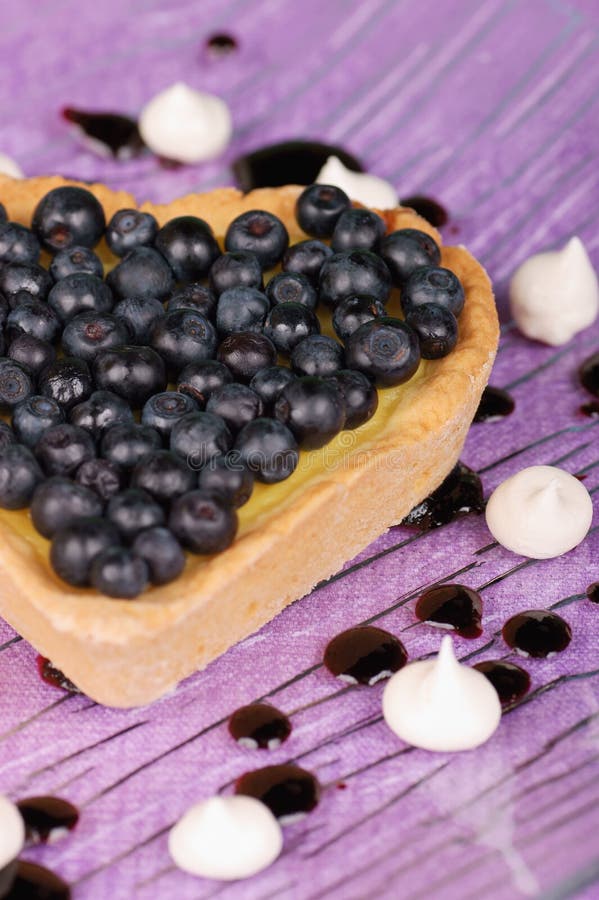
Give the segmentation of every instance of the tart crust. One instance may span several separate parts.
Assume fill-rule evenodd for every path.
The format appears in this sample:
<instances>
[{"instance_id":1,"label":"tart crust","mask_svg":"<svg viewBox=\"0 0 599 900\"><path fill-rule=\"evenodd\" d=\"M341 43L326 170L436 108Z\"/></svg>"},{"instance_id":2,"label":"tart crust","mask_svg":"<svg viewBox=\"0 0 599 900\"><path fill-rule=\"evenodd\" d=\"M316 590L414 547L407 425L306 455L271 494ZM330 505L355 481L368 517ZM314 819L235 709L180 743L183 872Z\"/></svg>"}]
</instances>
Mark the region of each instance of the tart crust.
<instances>
[{"instance_id":1,"label":"tart crust","mask_svg":"<svg viewBox=\"0 0 599 900\"><path fill-rule=\"evenodd\" d=\"M491 284L483 267L462 247L443 247L441 263L453 269L465 285L466 301L459 325L457 349L443 359L422 364L416 376L403 387L380 391L381 405L372 420L354 432L344 432L325 448L301 454L299 470L288 480L272 487L259 485L249 504L240 511L241 529L232 547L215 557L190 559L182 576L170 585L152 589L133 602L108 599L93 591L72 589L53 574L48 563L48 544L33 531L27 512L0 513L0 613L15 629L94 700L110 706L131 707L149 703L173 689L177 683L265 624L286 606L332 574L407 513L444 479L456 462L494 361L499 331ZM221 237L233 218L248 209L263 208L277 214L288 226L292 243L306 237L295 223L294 206L301 187L256 190L246 196L229 188L184 197L166 205L143 204L162 223L176 215L191 214L205 218ZM56 176L17 181L0 175L0 198L12 219L29 225L36 203L50 188L75 183ZM413 211L402 207L382 213L390 231L410 226L428 232L440 243L439 233ZM107 220L118 208L138 206L131 195L100 185L82 185L93 192L105 208Z\"/></svg>"}]
</instances>

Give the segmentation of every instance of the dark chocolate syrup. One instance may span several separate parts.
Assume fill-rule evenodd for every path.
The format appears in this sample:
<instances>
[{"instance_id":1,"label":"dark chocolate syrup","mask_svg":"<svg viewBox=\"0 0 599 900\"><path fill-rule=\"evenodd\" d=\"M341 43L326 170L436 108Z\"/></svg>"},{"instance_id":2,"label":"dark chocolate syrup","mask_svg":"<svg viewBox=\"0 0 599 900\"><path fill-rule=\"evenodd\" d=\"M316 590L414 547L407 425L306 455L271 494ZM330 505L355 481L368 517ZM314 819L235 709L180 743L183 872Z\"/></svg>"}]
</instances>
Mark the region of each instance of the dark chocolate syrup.
<instances>
[{"instance_id":1,"label":"dark chocolate syrup","mask_svg":"<svg viewBox=\"0 0 599 900\"><path fill-rule=\"evenodd\" d=\"M292 729L291 722L287 716L271 705L262 703L254 703L239 708L231 715L228 725L230 734L237 743L252 749L275 749L288 739Z\"/></svg>"},{"instance_id":2,"label":"dark chocolate syrup","mask_svg":"<svg viewBox=\"0 0 599 900\"><path fill-rule=\"evenodd\" d=\"M320 795L320 784L312 773L292 764L284 764L265 767L245 773L235 783L235 793L254 797L267 805L275 816L283 822L296 821L315 808L318 803Z\"/></svg>"},{"instance_id":3,"label":"dark chocolate syrup","mask_svg":"<svg viewBox=\"0 0 599 900\"><path fill-rule=\"evenodd\" d=\"M591 602L599 604L599 582L594 582L587 587L586 593L587 597Z\"/></svg>"},{"instance_id":4,"label":"dark chocolate syrup","mask_svg":"<svg viewBox=\"0 0 599 900\"><path fill-rule=\"evenodd\" d=\"M557 614L544 610L529 610L517 614L506 621L501 632L507 645L526 657L543 658L555 653L562 651L569 645L571 638L571 629L567 622Z\"/></svg>"},{"instance_id":5,"label":"dark chocolate syrup","mask_svg":"<svg viewBox=\"0 0 599 900\"><path fill-rule=\"evenodd\" d=\"M580 413L588 417L593 418L599 417L599 401L592 401L581 405L579 408Z\"/></svg>"},{"instance_id":6,"label":"dark chocolate syrup","mask_svg":"<svg viewBox=\"0 0 599 900\"><path fill-rule=\"evenodd\" d=\"M127 160L140 155L146 147L139 132L137 122L133 119L123 115L107 112L87 112L83 110L68 107L62 110L63 119L77 126L92 148L104 155L111 155L120 160Z\"/></svg>"},{"instance_id":7,"label":"dark chocolate syrup","mask_svg":"<svg viewBox=\"0 0 599 900\"><path fill-rule=\"evenodd\" d=\"M432 588L421 595L416 604L415 613L418 619L431 625L452 630L461 636L467 638L478 638L482 633L481 621L482 613L482 599L478 593L472 589L459 584L444 584Z\"/></svg>"},{"instance_id":8,"label":"dark chocolate syrup","mask_svg":"<svg viewBox=\"0 0 599 900\"><path fill-rule=\"evenodd\" d=\"M373 626L360 626L343 631L329 642L325 650L324 664L333 675L352 684L374 685L378 681L389 677L407 663L407 653L401 641L389 632Z\"/></svg>"},{"instance_id":9,"label":"dark chocolate syrup","mask_svg":"<svg viewBox=\"0 0 599 900\"><path fill-rule=\"evenodd\" d=\"M52 686L73 693L81 693L78 687L57 668L52 664L50 660L38 654L37 661L38 671L43 681Z\"/></svg>"},{"instance_id":10,"label":"dark chocolate syrup","mask_svg":"<svg viewBox=\"0 0 599 900\"><path fill-rule=\"evenodd\" d=\"M79 819L79 813L76 807L62 798L50 796L42 796L22 799L17 805L25 824L27 842L31 844L46 843L53 843L65 836L74 829Z\"/></svg>"},{"instance_id":11,"label":"dark chocolate syrup","mask_svg":"<svg viewBox=\"0 0 599 900\"><path fill-rule=\"evenodd\" d=\"M583 387L593 395L599 398L599 351L593 354L584 361L579 368L578 372L580 381Z\"/></svg>"},{"instance_id":12,"label":"dark chocolate syrup","mask_svg":"<svg viewBox=\"0 0 599 900\"><path fill-rule=\"evenodd\" d=\"M522 698L528 691L530 687L530 676L524 669L512 663L501 660L489 660L474 665L473 667L485 675L495 688L503 706L509 705Z\"/></svg>"},{"instance_id":13,"label":"dark chocolate syrup","mask_svg":"<svg viewBox=\"0 0 599 900\"><path fill-rule=\"evenodd\" d=\"M479 406L473 420L476 423L498 421L510 415L514 410L515 406L515 402L508 392L502 389L491 386L486 386L483 392Z\"/></svg>"},{"instance_id":14,"label":"dark chocolate syrup","mask_svg":"<svg viewBox=\"0 0 599 900\"><path fill-rule=\"evenodd\" d=\"M412 209L435 227L442 227L448 222L449 218L447 210L437 201L431 197L420 195L412 195L401 199L401 205Z\"/></svg>"},{"instance_id":15,"label":"dark chocolate syrup","mask_svg":"<svg viewBox=\"0 0 599 900\"><path fill-rule=\"evenodd\" d=\"M485 507L482 484L478 474L460 461L438 488L411 511L401 524L416 527L421 531L425 531L445 525L462 515L473 513L479 514L483 512Z\"/></svg>"},{"instance_id":16,"label":"dark chocolate syrup","mask_svg":"<svg viewBox=\"0 0 599 900\"><path fill-rule=\"evenodd\" d=\"M6 896L6 900L70 900L71 894L69 886L58 876L49 870L39 865L24 861L19 861L16 876L11 889Z\"/></svg>"},{"instance_id":17,"label":"dark chocolate syrup","mask_svg":"<svg viewBox=\"0 0 599 900\"><path fill-rule=\"evenodd\" d=\"M318 142L308 141L289 141L266 146L236 159L233 164L233 172L240 188L246 192L259 187L274 187L289 184L309 185L314 182L320 170L330 156L337 156L346 167L354 171L363 172L362 164L354 157L342 148Z\"/></svg>"},{"instance_id":18,"label":"dark chocolate syrup","mask_svg":"<svg viewBox=\"0 0 599 900\"><path fill-rule=\"evenodd\" d=\"M206 42L206 49L211 56L218 57L229 55L237 50L238 44L235 38L231 35L227 33L217 33L210 36Z\"/></svg>"}]
</instances>

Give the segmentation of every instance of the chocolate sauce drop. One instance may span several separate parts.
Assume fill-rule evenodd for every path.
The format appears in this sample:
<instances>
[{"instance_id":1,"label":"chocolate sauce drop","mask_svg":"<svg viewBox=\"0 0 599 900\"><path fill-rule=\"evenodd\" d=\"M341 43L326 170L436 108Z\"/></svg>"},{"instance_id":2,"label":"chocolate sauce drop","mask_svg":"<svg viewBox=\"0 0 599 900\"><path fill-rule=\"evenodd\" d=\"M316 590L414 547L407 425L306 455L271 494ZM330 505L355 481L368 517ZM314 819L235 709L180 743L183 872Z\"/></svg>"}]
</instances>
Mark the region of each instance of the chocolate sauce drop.
<instances>
[{"instance_id":1,"label":"chocolate sauce drop","mask_svg":"<svg viewBox=\"0 0 599 900\"><path fill-rule=\"evenodd\" d=\"M543 658L555 653L563 651L569 644L571 640L571 629L567 622L557 614L544 610L529 610L517 614L507 620L503 627L502 632L503 637L508 646L525 656L536 658Z\"/></svg>"},{"instance_id":2,"label":"chocolate sauce drop","mask_svg":"<svg viewBox=\"0 0 599 900\"><path fill-rule=\"evenodd\" d=\"M482 633L481 621L482 613L482 599L478 593L472 589L458 584L444 584L430 589L421 595L416 604L415 613L419 620L434 626L453 630L462 637L469 638L478 638Z\"/></svg>"},{"instance_id":3,"label":"chocolate sauce drop","mask_svg":"<svg viewBox=\"0 0 599 900\"><path fill-rule=\"evenodd\" d=\"M522 698L528 691L530 687L530 676L524 669L512 663L501 660L489 660L474 665L473 667L482 673L489 680L496 690L502 705L506 706Z\"/></svg>"},{"instance_id":4,"label":"chocolate sauce drop","mask_svg":"<svg viewBox=\"0 0 599 900\"><path fill-rule=\"evenodd\" d=\"M373 685L379 681L389 677L407 663L407 653L401 641L389 632L373 626L359 626L344 631L329 641L324 654L324 665L335 677L352 684Z\"/></svg>"},{"instance_id":5,"label":"chocolate sauce drop","mask_svg":"<svg viewBox=\"0 0 599 900\"><path fill-rule=\"evenodd\" d=\"M126 160L139 156L146 147L139 132L137 122L133 119L123 115L107 112L88 112L70 107L62 109L62 115L65 120L77 126L86 140L86 144L91 148L102 155L111 155L120 160Z\"/></svg>"},{"instance_id":6,"label":"chocolate sauce drop","mask_svg":"<svg viewBox=\"0 0 599 900\"><path fill-rule=\"evenodd\" d=\"M590 601L594 603L599 604L599 582L594 582L587 587L586 593L587 597Z\"/></svg>"},{"instance_id":7,"label":"chocolate sauce drop","mask_svg":"<svg viewBox=\"0 0 599 900\"><path fill-rule=\"evenodd\" d=\"M421 532L439 527L449 523L460 516L471 513L479 514L483 512L485 507L482 484L478 474L461 462L458 463L438 488L411 511L401 524L408 526L416 526Z\"/></svg>"},{"instance_id":8,"label":"chocolate sauce drop","mask_svg":"<svg viewBox=\"0 0 599 900\"><path fill-rule=\"evenodd\" d=\"M429 222L433 226L438 228L443 226L448 222L449 218L447 210L437 201L431 197L420 195L412 195L401 199L401 205L412 209Z\"/></svg>"},{"instance_id":9,"label":"chocolate sauce drop","mask_svg":"<svg viewBox=\"0 0 599 900\"><path fill-rule=\"evenodd\" d=\"M320 784L312 773L292 764L284 764L264 767L245 773L235 783L235 793L254 797L264 803L281 822L288 823L298 820L316 807L320 796Z\"/></svg>"},{"instance_id":10,"label":"chocolate sauce drop","mask_svg":"<svg viewBox=\"0 0 599 900\"><path fill-rule=\"evenodd\" d=\"M79 819L79 813L76 807L62 798L50 796L42 796L22 799L17 805L25 824L27 842L31 844L46 843L53 843L60 839L74 829Z\"/></svg>"},{"instance_id":11,"label":"chocolate sauce drop","mask_svg":"<svg viewBox=\"0 0 599 900\"><path fill-rule=\"evenodd\" d=\"M502 389L490 386L486 386L484 390L476 413L473 420L476 423L498 421L508 416L514 411L515 403L513 399L508 392Z\"/></svg>"},{"instance_id":12,"label":"chocolate sauce drop","mask_svg":"<svg viewBox=\"0 0 599 900\"><path fill-rule=\"evenodd\" d=\"M593 354L584 361L579 368L578 372L580 381L583 387L593 395L599 398L599 351Z\"/></svg>"},{"instance_id":13,"label":"chocolate sauce drop","mask_svg":"<svg viewBox=\"0 0 599 900\"><path fill-rule=\"evenodd\" d=\"M271 705L262 703L253 703L237 709L231 716L228 723L229 731L234 740L241 745L253 749L274 749L280 746L290 735L292 728L289 718L283 713Z\"/></svg>"},{"instance_id":14,"label":"chocolate sauce drop","mask_svg":"<svg viewBox=\"0 0 599 900\"><path fill-rule=\"evenodd\" d=\"M6 896L6 900L70 900L71 894L69 886L58 876L49 870L39 865L29 862L19 861L16 876L11 889Z\"/></svg>"},{"instance_id":15,"label":"chocolate sauce drop","mask_svg":"<svg viewBox=\"0 0 599 900\"><path fill-rule=\"evenodd\" d=\"M362 164L354 157L342 148L318 142L297 140L269 145L236 159L233 164L233 172L240 188L245 192L262 187L273 187L291 184L308 185L314 182L320 170L330 156L337 156L345 166L354 171L363 172Z\"/></svg>"},{"instance_id":16,"label":"chocolate sauce drop","mask_svg":"<svg viewBox=\"0 0 599 900\"><path fill-rule=\"evenodd\" d=\"M38 654L37 661L38 670L42 680L53 687L74 693L81 693L78 687L57 668L52 664L50 660Z\"/></svg>"},{"instance_id":17,"label":"chocolate sauce drop","mask_svg":"<svg viewBox=\"0 0 599 900\"><path fill-rule=\"evenodd\" d=\"M220 57L228 55L234 52L238 46L236 39L232 35L225 33L216 33L208 38L206 42L206 48L210 55L216 57Z\"/></svg>"},{"instance_id":18,"label":"chocolate sauce drop","mask_svg":"<svg viewBox=\"0 0 599 900\"><path fill-rule=\"evenodd\" d=\"M594 418L599 417L599 401L592 401L586 404L582 404L579 408L580 413L590 418Z\"/></svg>"}]
</instances>

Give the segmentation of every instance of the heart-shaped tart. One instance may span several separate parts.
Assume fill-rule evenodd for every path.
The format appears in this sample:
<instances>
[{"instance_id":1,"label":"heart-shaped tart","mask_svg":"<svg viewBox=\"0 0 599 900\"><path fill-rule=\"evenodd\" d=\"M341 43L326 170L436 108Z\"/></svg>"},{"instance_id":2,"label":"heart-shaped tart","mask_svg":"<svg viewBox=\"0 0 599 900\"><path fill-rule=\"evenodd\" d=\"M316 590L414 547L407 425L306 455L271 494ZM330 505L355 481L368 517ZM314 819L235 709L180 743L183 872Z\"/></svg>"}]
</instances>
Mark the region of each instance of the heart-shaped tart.
<instances>
[{"instance_id":1,"label":"heart-shaped tart","mask_svg":"<svg viewBox=\"0 0 599 900\"><path fill-rule=\"evenodd\" d=\"M49 564L49 542L35 531L28 510L0 510L0 614L84 692L99 702L121 708L146 704L171 690L178 682L257 629L340 567L406 514L441 483L455 465L493 364L498 338L498 323L490 280L481 266L463 247L441 247L441 265L453 271L463 285L465 296L456 348L443 358L422 360L415 374L403 384L379 388L377 413L354 431L341 431L321 448L301 450L296 471L278 484L256 484L250 500L239 511L239 527L233 543L222 552L209 556L188 555L183 573L169 584L150 588L134 600L111 599L90 588L74 588L60 579ZM160 225L177 216L199 216L210 224L220 244L232 220L245 211L260 209L277 215L287 228L291 244L308 238L296 221L296 202L303 188L291 186L243 194L228 188L181 198L167 205L144 204L141 209L154 215ZM52 189L74 183L55 176L17 181L0 176L0 197L10 220L28 225L40 200ZM411 210L402 207L381 213L388 233L408 228L427 233L440 245L439 233ZM107 220L119 209L137 207L131 195L98 184L85 187L101 202ZM103 241L96 250L108 271L117 261ZM394 291L387 315L401 316L398 292ZM328 312L321 319L322 332L332 334Z\"/></svg>"}]
</instances>

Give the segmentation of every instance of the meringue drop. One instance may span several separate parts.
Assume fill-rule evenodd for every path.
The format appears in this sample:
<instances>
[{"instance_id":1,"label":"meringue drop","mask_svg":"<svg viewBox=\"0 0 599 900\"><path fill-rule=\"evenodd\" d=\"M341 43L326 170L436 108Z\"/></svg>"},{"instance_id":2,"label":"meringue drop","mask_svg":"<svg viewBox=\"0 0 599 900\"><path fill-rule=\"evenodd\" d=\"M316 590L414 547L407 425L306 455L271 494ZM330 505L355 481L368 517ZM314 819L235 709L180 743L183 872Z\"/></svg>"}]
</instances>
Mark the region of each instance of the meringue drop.
<instances>
[{"instance_id":1,"label":"meringue drop","mask_svg":"<svg viewBox=\"0 0 599 900\"><path fill-rule=\"evenodd\" d=\"M449 752L473 749L487 741L497 728L501 717L501 707L497 692L488 679L480 672L458 662L455 656L451 637L447 635L443 638L438 656L434 659L411 663L392 676L383 693L383 715L388 726L399 738L416 747L432 751Z\"/></svg>"},{"instance_id":2,"label":"meringue drop","mask_svg":"<svg viewBox=\"0 0 599 900\"><path fill-rule=\"evenodd\" d=\"M340 188L353 200L357 201L365 206L382 210L395 208L399 203L397 192L387 180L371 174L355 172L347 168L337 156L330 156L320 171L316 179L316 183L326 184Z\"/></svg>"},{"instance_id":3,"label":"meringue drop","mask_svg":"<svg viewBox=\"0 0 599 900\"><path fill-rule=\"evenodd\" d=\"M16 806L5 796L0 795L0 897L5 896L9 889L16 871L16 861L18 856L23 848L25 839L25 829L24 822Z\"/></svg>"},{"instance_id":4,"label":"meringue drop","mask_svg":"<svg viewBox=\"0 0 599 900\"><path fill-rule=\"evenodd\" d=\"M590 528L593 514L592 500L588 491L578 479L561 469L551 466L540 465L526 468L502 482L491 495L486 508L487 526L496 540L507 549L524 556L537 559L553 558L568 552L581 542Z\"/></svg>"},{"instance_id":5,"label":"meringue drop","mask_svg":"<svg viewBox=\"0 0 599 900\"><path fill-rule=\"evenodd\" d=\"M572 237L561 250L544 252L532 256L522 263L512 277L509 290L511 311L520 331L527 337L555 346L567 343L575 334L589 326L595 321L599 308L599 284L585 247L578 237Z\"/></svg>"},{"instance_id":6,"label":"meringue drop","mask_svg":"<svg viewBox=\"0 0 599 900\"><path fill-rule=\"evenodd\" d=\"M14 159L3 153L0 153L0 174L9 176L15 178L20 179L24 177L23 171L21 169Z\"/></svg>"}]
</instances>

